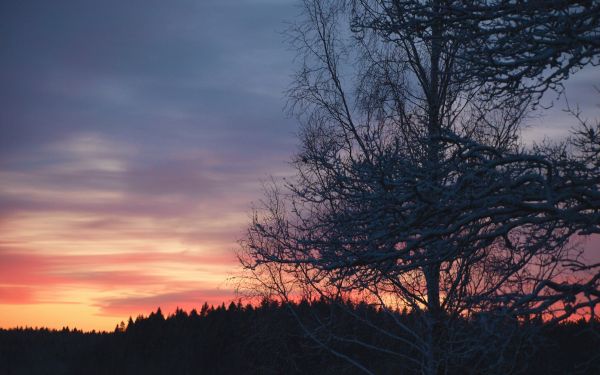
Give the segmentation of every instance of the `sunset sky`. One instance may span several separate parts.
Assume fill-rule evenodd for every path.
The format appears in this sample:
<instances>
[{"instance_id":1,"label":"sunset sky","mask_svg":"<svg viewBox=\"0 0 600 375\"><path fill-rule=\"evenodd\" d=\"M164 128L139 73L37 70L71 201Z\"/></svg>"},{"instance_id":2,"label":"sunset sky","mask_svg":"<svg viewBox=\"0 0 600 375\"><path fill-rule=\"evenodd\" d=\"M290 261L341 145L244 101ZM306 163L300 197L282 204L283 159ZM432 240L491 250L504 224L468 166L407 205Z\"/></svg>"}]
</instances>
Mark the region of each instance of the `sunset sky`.
<instances>
[{"instance_id":1,"label":"sunset sky","mask_svg":"<svg viewBox=\"0 0 600 375\"><path fill-rule=\"evenodd\" d=\"M167 311L235 300L231 279L239 270L234 253L249 221L252 204L261 198L261 180L291 173L287 162L296 149L297 123L284 115L285 91L294 70L293 55L281 33L299 12L295 0L83 0L27 1L0 2L0 327L39 326L111 330L119 321L160 308ZM599 117L600 96L592 86L600 84L597 67L577 73L566 85L570 104L579 104L588 118ZM565 103L559 99L553 108L531 119L523 137L528 141L565 136L574 122L562 109ZM586 243L590 257L597 257L598 240ZM556 95L548 95L545 104L549 104Z\"/></svg>"}]
</instances>

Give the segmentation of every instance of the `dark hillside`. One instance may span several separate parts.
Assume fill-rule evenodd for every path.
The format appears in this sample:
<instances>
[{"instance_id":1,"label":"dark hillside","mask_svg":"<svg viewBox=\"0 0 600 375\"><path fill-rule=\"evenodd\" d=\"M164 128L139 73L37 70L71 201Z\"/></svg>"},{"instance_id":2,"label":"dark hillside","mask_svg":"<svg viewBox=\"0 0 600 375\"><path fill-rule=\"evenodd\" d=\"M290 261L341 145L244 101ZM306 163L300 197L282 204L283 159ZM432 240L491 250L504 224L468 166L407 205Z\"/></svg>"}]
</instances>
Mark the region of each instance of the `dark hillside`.
<instances>
[{"instance_id":1,"label":"dark hillside","mask_svg":"<svg viewBox=\"0 0 600 375\"><path fill-rule=\"evenodd\" d=\"M75 330L20 329L0 330L0 374L14 375L57 374L304 374L359 374L357 370L345 361L335 357L304 335L293 314L308 323L312 317L331 318L332 329L352 333L375 346L382 339L373 332L356 324L323 302L286 305L265 302L257 307L232 304L215 308L204 305L200 312L193 310L189 314L179 309L175 314L165 317L160 310L145 317L139 317L117 326L113 333L86 333ZM540 336L536 341L536 346L526 349L527 374L600 374L600 329L597 324L583 322L569 323L554 327L540 327ZM366 363L374 364L380 373L409 373L401 361L392 361L348 344L346 352ZM365 305L351 305L354 313L378 320L378 324L386 324L386 316ZM455 368L456 373L477 374L477 370L472 368ZM399 318L410 324L410 314L397 313Z\"/></svg>"}]
</instances>

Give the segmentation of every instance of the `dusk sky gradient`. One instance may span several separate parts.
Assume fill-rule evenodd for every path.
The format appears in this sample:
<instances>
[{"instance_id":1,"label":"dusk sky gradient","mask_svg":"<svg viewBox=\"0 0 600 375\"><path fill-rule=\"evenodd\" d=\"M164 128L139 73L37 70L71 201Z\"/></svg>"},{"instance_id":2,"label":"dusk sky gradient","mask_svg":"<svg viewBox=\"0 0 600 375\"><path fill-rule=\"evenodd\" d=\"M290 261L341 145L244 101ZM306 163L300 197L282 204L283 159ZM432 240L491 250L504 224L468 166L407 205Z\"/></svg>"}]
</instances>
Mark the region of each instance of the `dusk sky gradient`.
<instances>
[{"instance_id":1,"label":"dusk sky gradient","mask_svg":"<svg viewBox=\"0 0 600 375\"><path fill-rule=\"evenodd\" d=\"M0 279L0 327L26 326L75 327L86 329L111 329L121 320L160 308L170 312L176 307L199 308L203 302L220 303L237 299L228 278L240 271L234 253L250 219L252 203L261 199L261 180L292 173L288 163L297 148L297 121L284 115L285 92L294 70L293 55L281 33L299 12L295 0L117 0L4 1L0 5ZM597 67L577 73L566 85L570 104L579 104L588 118L598 117L599 97L592 85L600 83ZM565 136L575 121L561 111L564 102L559 100L553 109L530 121L531 127L523 131L526 141ZM586 244L597 256L597 243Z\"/></svg>"}]
</instances>

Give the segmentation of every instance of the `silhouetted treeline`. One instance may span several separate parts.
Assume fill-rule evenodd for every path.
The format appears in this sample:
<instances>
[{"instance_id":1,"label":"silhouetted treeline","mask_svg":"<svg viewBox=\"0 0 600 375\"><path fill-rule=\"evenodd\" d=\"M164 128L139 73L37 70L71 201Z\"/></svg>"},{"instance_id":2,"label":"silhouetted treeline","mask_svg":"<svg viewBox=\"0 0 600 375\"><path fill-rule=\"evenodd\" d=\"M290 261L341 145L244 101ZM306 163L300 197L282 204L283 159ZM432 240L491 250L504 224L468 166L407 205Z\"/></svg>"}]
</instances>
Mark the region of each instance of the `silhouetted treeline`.
<instances>
[{"instance_id":1,"label":"silhouetted treeline","mask_svg":"<svg viewBox=\"0 0 600 375\"><path fill-rule=\"evenodd\" d=\"M312 322L314 317L329 321L331 330L352 334L373 345L383 344L386 337L348 317L352 315L364 317L382 327L394 324L393 319L401 319L411 325L411 315L400 312L392 318L364 304L348 304L351 314L337 312L333 306L321 301L288 305L265 301L258 306L234 304L209 307L205 304L199 311L193 310L189 313L179 310L166 318L159 309L146 317L141 316L118 325L113 333L84 332L76 330L21 329L0 330L0 374L207 374L360 374L358 370L347 362L333 355L308 337L297 321ZM528 355L516 356L517 360L526 361L527 374L600 374L600 322L589 323L582 320L548 328L538 321L539 335L530 347L519 348ZM375 368L378 374L396 373L411 374L400 362L390 361L388 357L354 347L349 343L344 352ZM478 370L465 364L465 368L454 368L451 372L477 374Z\"/></svg>"}]
</instances>

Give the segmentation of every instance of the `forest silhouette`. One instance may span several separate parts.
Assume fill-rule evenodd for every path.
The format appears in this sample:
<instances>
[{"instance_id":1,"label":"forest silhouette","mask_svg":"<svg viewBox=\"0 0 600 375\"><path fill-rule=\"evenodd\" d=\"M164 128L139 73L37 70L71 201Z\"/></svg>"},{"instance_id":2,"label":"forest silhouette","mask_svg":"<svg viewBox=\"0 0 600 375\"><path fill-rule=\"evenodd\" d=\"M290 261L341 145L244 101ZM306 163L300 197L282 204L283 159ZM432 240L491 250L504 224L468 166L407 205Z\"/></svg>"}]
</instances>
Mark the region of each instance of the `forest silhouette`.
<instances>
[{"instance_id":1,"label":"forest silhouette","mask_svg":"<svg viewBox=\"0 0 600 375\"><path fill-rule=\"evenodd\" d=\"M355 337L374 346L385 345L410 356L410 351L393 341L382 343L387 338L360 321L393 327L397 320L409 325L416 321L410 312L396 311L392 316L364 303L355 304L347 301L330 302L319 300L310 302L288 303L264 300L258 305L235 303L215 307L204 304L201 309L189 312L179 309L166 317L159 308L148 316L140 316L118 324L113 332L86 332L65 327L61 330L22 328L0 330L0 374L14 375L29 374L320 374L356 374L360 370L329 352L326 347L317 345L307 334L313 321L327 322L332 331L352 332ZM514 358L511 367L529 374L600 374L600 319L585 320L581 319L550 326L540 321L506 322L507 326L522 328L528 332L527 338L509 343ZM378 373L418 374L403 364L402 357L395 361L384 353L378 354L349 341L343 344L345 352L368 364ZM494 356L466 362L449 370L449 374L481 374L486 362L495 360ZM463 320L464 330L477 329L467 320Z\"/></svg>"}]
</instances>

